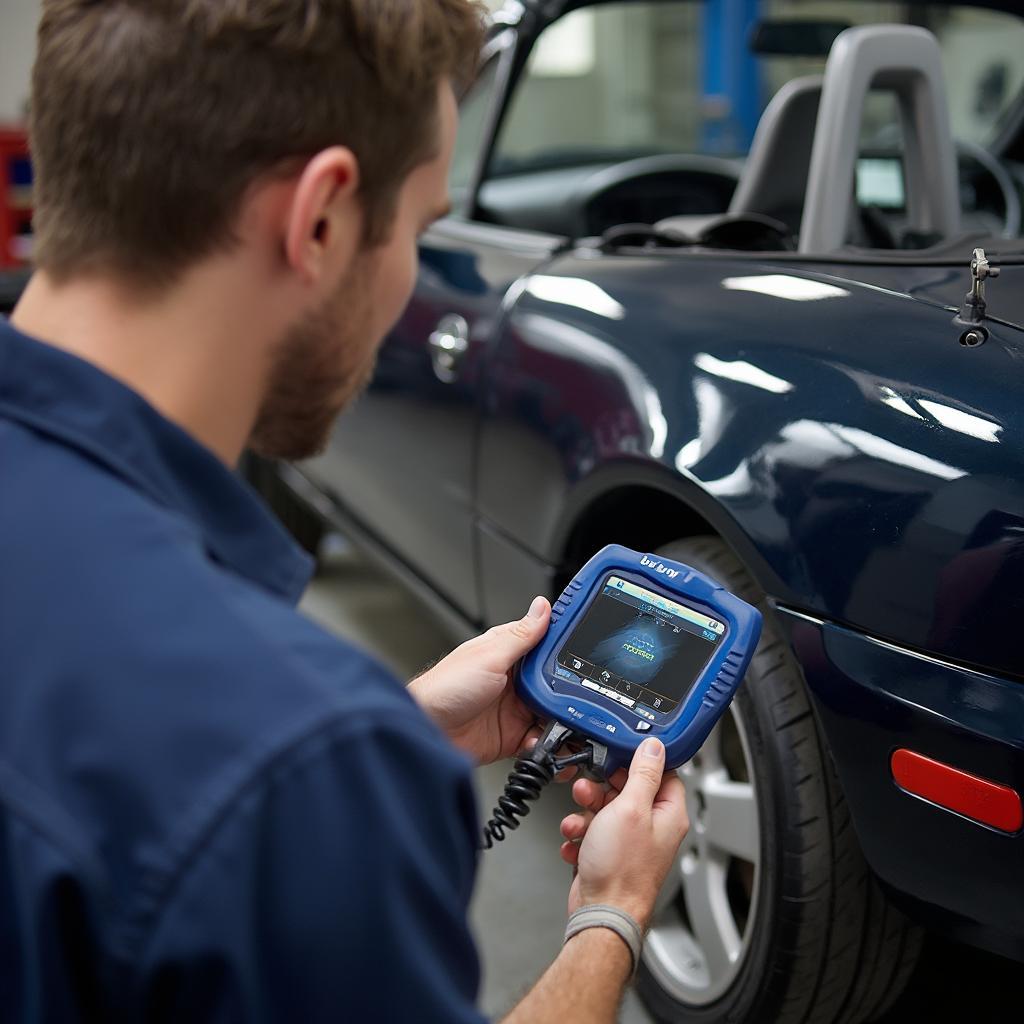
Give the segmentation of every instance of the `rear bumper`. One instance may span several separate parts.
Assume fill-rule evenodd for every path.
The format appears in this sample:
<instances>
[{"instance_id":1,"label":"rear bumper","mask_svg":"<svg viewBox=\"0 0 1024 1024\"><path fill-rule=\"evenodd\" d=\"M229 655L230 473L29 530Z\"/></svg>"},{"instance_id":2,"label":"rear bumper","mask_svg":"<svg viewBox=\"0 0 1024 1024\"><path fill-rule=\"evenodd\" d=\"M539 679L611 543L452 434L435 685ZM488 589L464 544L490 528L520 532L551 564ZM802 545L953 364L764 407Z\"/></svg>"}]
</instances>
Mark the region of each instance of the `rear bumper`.
<instances>
[{"instance_id":1,"label":"rear bumper","mask_svg":"<svg viewBox=\"0 0 1024 1024\"><path fill-rule=\"evenodd\" d=\"M939 662L781 607L778 614L803 669L818 716L831 749L862 849L872 870L909 913L927 925L963 940L1024 961L1024 831L1006 835L904 792L892 778L891 759L895 750L905 748L1024 793L1024 685Z\"/></svg>"}]
</instances>

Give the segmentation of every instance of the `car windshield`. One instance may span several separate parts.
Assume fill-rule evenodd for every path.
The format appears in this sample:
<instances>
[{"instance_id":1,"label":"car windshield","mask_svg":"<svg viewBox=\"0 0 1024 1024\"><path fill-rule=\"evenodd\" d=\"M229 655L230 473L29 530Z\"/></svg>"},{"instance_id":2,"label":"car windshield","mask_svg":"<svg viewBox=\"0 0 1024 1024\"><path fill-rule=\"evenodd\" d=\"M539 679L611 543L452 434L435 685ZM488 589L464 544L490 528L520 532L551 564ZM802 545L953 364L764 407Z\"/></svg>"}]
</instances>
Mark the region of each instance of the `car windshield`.
<instances>
[{"instance_id":1,"label":"car windshield","mask_svg":"<svg viewBox=\"0 0 1024 1024\"><path fill-rule=\"evenodd\" d=\"M891 23L922 26L936 34L942 50L954 138L989 148L1018 112L1024 87L1024 20L1008 12L948 4L797 0L738 0L737 4L678 0L671 2L604 2L570 13L544 30L534 48L498 140L489 174L498 176L668 152L740 157L746 154L761 114L771 97L791 78L823 72L828 45L844 27ZM881 92L870 95L862 126L864 144L884 147L896 142L898 120L892 96Z\"/></svg>"}]
</instances>

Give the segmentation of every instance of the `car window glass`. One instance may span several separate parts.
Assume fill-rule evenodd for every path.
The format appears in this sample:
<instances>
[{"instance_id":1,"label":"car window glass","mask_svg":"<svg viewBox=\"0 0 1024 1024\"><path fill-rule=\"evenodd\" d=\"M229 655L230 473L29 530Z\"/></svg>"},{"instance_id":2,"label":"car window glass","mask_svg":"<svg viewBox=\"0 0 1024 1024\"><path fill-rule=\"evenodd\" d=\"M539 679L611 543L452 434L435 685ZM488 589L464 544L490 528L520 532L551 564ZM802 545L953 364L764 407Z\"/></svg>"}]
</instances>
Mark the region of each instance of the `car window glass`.
<instances>
[{"instance_id":1,"label":"car window glass","mask_svg":"<svg viewBox=\"0 0 1024 1024\"><path fill-rule=\"evenodd\" d=\"M693 151L698 135L699 62L694 60L700 17L699 4L614 3L573 12L548 27L539 38L519 83L501 133L491 172L496 175L646 154L666 150Z\"/></svg>"},{"instance_id":2,"label":"car window glass","mask_svg":"<svg viewBox=\"0 0 1024 1024\"><path fill-rule=\"evenodd\" d=\"M1024 21L1011 13L937 4L906 4L837 0L765 0L751 7L753 21L736 29L712 22L711 7L697 0L671 2L605 3L572 12L544 29L517 85L488 174L493 177L668 152L743 157L765 106L777 89L794 77L822 72L825 57L753 54L749 45L750 29L761 19L827 20L842 25L893 23L922 25L935 33L943 51L954 136L985 144L994 138L1020 100L1024 81ZM891 135L892 126L885 103L865 111L866 134ZM728 29L732 40L719 36Z\"/></svg>"},{"instance_id":3,"label":"car window glass","mask_svg":"<svg viewBox=\"0 0 1024 1024\"><path fill-rule=\"evenodd\" d=\"M1015 14L972 7L940 4L905 4L858 2L807 3L802 0L770 0L764 6L773 18L807 17L812 10L815 17L830 17L851 25L886 23L918 25L935 33L941 48L954 137L985 145L991 142L1002 128L1009 113L1019 104L1024 90L1024 22ZM763 59L766 92L772 96L785 82L798 75L820 73L826 64L823 58L778 58ZM870 109L865 118L870 126ZM885 132L886 124L878 125Z\"/></svg>"},{"instance_id":4,"label":"car window glass","mask_svg":"<svg viewBox=\"0 0 1024 1024\"><path fill-rule=\"evenodd\" d=\"M495 55L481 71L476 81L460 104L458 132L449 179L449 189L455 211L464 213L469 197L469 192L487 127L487 123L496 87L499 59Z\"/></svg>"}]
</instances>

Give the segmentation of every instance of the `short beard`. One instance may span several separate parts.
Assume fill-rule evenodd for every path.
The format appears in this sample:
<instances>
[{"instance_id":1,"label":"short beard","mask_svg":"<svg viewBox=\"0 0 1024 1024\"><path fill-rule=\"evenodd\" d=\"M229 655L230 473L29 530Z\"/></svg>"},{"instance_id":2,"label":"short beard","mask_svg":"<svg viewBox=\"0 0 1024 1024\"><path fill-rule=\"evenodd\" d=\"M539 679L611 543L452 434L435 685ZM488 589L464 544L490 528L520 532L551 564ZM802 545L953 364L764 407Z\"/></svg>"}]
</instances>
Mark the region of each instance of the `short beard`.
<instances>
[{"instance_id":1,"label":"short beard","mask_svg":"<svg viewBox=\"0 0 1024 1024\"><path fill-rule=\"evenodd\" d=\"M250 450L267 458L291 461L305 459L324 452L337 417L367 386L373 374L378 340L366 338L370 320L368 305L368 259L364 258L363 266L357 266L333 296L291 328L279 344L268 380L268 387L249 441Z\"/></svg>"}]
</instances>

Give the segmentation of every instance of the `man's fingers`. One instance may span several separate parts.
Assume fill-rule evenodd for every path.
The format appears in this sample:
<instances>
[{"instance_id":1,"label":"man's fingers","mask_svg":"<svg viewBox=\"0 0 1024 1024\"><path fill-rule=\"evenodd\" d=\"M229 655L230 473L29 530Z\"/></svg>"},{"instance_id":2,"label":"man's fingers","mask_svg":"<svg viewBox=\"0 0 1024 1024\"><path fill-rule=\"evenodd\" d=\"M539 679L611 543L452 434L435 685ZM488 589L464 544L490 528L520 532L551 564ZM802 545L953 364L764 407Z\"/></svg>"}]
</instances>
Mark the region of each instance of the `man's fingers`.
<instances>
[{"instance_id":1,"label":"man's fingers","mask_svg":"<svg viewBox=\"0 0 1024 1024\"><path fill-rule=\"evenodd\" d=\"M561 859L566 863L574 867L578 867L579 851L579 845L574 842L566 841L561 844L560 851Z\"/></svg>"},{"instance_id":2,"label":"man's fingers","mask_svg":"<svg viewBox=\"0 0 1024 1024\"><path fill-rule=\"evenodd\" d=\"M603 783L581 777L574 785L572 792L575 802L585 809L596 813L616 798L620 793L616 790Z\"/></svg>"},{"instance_id":3,"label":"man's fingers","mask_svg":"<svg viewBox=\"0 0 1024 1024\"><path fill-rule=\"evenodd\" d=\"M626 769L618 769L606 782L602 783L591 779L581 778L574 785L572 792L575 802L586 809L596 812L616 798L624 787L627 777Z\"/></svg>"},{"instance_id":4,"label":"man's fingers","mask_svg":"<svg viewBox=\"0 0 1024 1024\"><path fill-rule=\"evenodd\" d=\"M600 783L585 778L576 780L572 788L572 795L574 800L580 807L595 813L603 807L605 802L606 790Z\"/></svg>"},{"instance_id":5,"label":"man's fingers","mask_svg":"<svg viewBox=\"0 0 1024 1024\"><path fill-rule=\"evenodd\" d=\"M529 729L525 736L523 744L523 750L529 752L535 747L542 734L542 729L538 726L534 726Z\"/></svg>"},{"instance_id":6,"label":"man's fingers","mask_svg":"<svg viewBox=\"0 0 1024 1024\"><path fill-rule=\"evenodd\" d=\"M630 766L627 780L622 792L623 797L641 806L648 807L652 806L662 784L664 774L665 756L665 748L661 741L652 737L645 740L636 751Z\"/></svg>"},{"instance_id":7,"label":"man's fingers","mask_svg":"<svg viewBox=\"0 0 1024 1024\"><path fill-rule=\"evenodd\" d=\"M686 833L688 826L685 789L681 779L674 772L665 775L655 798L652 812L656 823L666 823L680 830L681 835Z\"/></svg>"},{"instance_id":8,"label":"man's fingers","mask_svg":"<svg viewBox=\"0 0 1024 1024\"><path fill-rule=\"evenodd\" d=\"M685 788L681 779L676 773L671 772L664 775L654 802L655 809L660 810L663 806L667 812L680 806L685 806Z\"/></svg>"},{"instance_id":9,"label":"man's fingers","mask_svg":"<svg viewBox=\"0 0 1024 1024\"><path fill-rule=\"evenodd\" d=\"M585 835L594 816L590 811L585 813L576 813L566 816L560 824L560 832L564 839L572 841L581 841Z\"/></svg>"}]
</instances>

